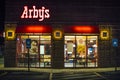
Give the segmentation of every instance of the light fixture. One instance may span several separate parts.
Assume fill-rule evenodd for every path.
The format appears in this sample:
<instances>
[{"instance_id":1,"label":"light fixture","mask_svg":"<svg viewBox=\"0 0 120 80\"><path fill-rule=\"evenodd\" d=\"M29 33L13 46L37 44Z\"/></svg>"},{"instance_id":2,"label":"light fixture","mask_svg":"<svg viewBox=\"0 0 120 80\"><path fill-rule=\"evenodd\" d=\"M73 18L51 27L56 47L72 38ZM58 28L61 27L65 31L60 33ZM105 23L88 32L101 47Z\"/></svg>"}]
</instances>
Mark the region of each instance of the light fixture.
<instances>
[{"instance_id":1,"label":"light fixture","mask_svg":"<svg viewBox=\"0 0 120 80\"><path fill-rule=\"evenodd\" d=\"M100 36L102 40L108 40L109 38L109 31L107 30L103 30L100 32Z\"/></svg>"},{"instance_id":2,"label":"light fixture","mask_svg":"<svg viewBox=\"0 0 120 80\"><path fill-rule=\"evenodd\" d=\"M13 30L7 30L6 33L6 38L7 40L11 40L15 39L15 31Z\"/></svg>"},{"instance_id":3,"label":"light fixture","mask_svg":"<svg viewBox=\"0 0 120 80\"><path fill-rule=\"evenodd\" d=\"M59 40L62 39L63 34L62 30L57 29L53 31L54 40L55 39Z\"/></svg>"}]
</instances>

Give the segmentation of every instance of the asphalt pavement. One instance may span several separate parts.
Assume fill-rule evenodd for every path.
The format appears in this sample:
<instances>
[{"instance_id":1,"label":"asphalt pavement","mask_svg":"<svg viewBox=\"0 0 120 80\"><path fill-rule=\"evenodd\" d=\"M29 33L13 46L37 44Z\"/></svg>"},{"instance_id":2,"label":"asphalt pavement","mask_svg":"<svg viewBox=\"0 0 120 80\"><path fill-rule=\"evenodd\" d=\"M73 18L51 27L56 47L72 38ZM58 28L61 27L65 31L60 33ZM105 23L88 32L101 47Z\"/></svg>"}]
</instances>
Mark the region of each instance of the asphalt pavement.
<instances>
[{"instance_id":1,"label":"asphalt pavement","mask_svg":"<svg viewBox=\"0 0 120 80\"><path fill-rule=\"evenodd\" d=\"M0 80L49 80L49 73L39 72L8 72L10 71L1 73L2 76L0 76Z\"/></svg>"},{"instance_id":2,"label":"asphalt pavement","mask_svg":"<svg viewBox=\"0 0 120 80\"><path fill-rule=\"evenodd\" d=\"M107 80L120 80L120 71L109 71L107 72L98 72L98 76L99 74L100 76L105 78Z\"/></svg>"},{"instance_id":3,"label":"asphalt pavement","mask_svg":"<svg viewBox=\"0 0 120 80\"><path fill-rule=\"evenodd\" d=\"M92 72L80 72L74 73L76 72L72 72L68 73L57 73L53 74L52 79L53 80L107 80L103 78L104 77L99 76Z\"/></svg>"},{"instance_id":4,"label":"asphalt pavement","mask_svg":"<svg viewBox=\"0 0 120 80\"><path fill-rule=\"evenodd\" d=\"M70 72L54 73L38 72L33 72L29 71L31 72L24 71L20 72L22 71L14 72L16 71L1 71L0 74L0 80L120 80L120 71L113 72L115 71L109 72Z\"/></svg>"}]
</instances>

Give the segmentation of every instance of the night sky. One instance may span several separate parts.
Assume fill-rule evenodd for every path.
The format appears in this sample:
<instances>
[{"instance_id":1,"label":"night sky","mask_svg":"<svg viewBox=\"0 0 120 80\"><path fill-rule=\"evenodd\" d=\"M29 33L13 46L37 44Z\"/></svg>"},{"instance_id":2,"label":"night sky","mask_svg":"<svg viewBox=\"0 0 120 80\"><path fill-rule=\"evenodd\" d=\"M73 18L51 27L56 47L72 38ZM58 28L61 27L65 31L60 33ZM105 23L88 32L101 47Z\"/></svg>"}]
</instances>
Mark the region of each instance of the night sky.
<instances>
[{"instance_id":1,"label":"night sky","mask_svg":"<svg viewBox=\"0 0 120 80\"><path fill-rule=\"evenodd\" d=\"M33 5L33 4L37 5L42 4L46 6L47 6L52 9L52 17L54 17L54 19L51 18L51 21L55 21L62 22L60 21L68 22L79 21L77 22L84 21L90 21L94 22L96 21L100 22L100 21L112 23L118 23L119 25L120 19L120 2L119 4L118 0L6 0L6 2L8 1L12 3L10 4L16 4L17 7L19 2L20 6L22 6L26 4ZM13 18L15 21L14 17L19 14L18 13L11 9L13 12L15 16L12 16L9 14L6 16L5 15L5 0L0 0L0 31L3 31L4 29L4 23L5 17L7 17L9 16L11 20ZM65 18L63 21L63 17ZM10 20L8 19L8 21L12 21ZM25 2L22 2L23 1ZM19 9L18 10L19 12Z\"/></svg>"},{"instance_id":2,"label":"night sky","mask_svg":"<svg viewBox=\"0 0 120 80\"><path fill-rule=\"evenodd\" d=\"M0 31L1 33L4 29L4 19L5 9L4 5L5 7L4 2L4 0L0 0Z\"/></svg>"}]
</instances>

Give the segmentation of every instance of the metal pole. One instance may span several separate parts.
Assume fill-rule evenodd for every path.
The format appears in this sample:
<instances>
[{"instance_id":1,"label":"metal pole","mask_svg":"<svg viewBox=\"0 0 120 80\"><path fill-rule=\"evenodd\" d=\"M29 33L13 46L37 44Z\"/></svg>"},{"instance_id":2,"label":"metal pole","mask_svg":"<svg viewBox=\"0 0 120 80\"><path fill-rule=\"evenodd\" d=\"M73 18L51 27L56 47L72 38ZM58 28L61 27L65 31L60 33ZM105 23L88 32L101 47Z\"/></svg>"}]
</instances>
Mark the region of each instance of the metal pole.
<instances>
[{"instance_id":1,"label":"metal pole","mask_svg":"<svg viewBox=\"0 0 120 80\"><path fill-rule=\"evenodd\" d=\"M75 65L73 65L75 69L77 61L76 57L77 53L76 50L77 46L76 39L76 34L75 37L75 57L73 61L73 64Z\"/></svg>"},{"instance_id":2,"label":"metal pole","mask_svg":"<svg viewBox=\"0 0 120 80\"><path fill-rule=\"evenodd\" d=\"M30 55L29 50L31 46L29 48L28 46L28 72L30 72L30 60L29 62L30 58ZM28 37L29 39L29 34ZM31 45L31 41L30 44Z\"/></svg>"},{"instance_id":3,"label":"metal pole","mask_svg":"<svg viewBox=\"0 0 120 80\"><path fill-rule=\"evenodd\" d=\"M28 49L28 72L30 72L30 64L29 60L30 58L29 51L29 47Z\"/></svg>"},{"instance_id":4,"label":"metal pole","mask_svg":"<svg viewBox=\"0 0 120 80\"><path fill-rule=\"evenodd\" d=\"M115 71L117 71L117 47L115 47L116 52L115 50L116 53L115 54Z\"/></svg>"}]
</instances>

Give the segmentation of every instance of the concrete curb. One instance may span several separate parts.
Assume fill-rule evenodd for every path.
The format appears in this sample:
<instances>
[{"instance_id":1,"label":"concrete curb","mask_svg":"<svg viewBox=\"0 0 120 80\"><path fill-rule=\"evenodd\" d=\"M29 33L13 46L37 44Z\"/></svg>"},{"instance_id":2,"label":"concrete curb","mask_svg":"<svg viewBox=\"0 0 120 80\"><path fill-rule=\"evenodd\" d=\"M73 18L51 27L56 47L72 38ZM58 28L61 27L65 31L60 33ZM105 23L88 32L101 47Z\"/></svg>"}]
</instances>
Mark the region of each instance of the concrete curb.
<instances>
[{"instance_id":1,"label":"concrete curb","mask_svg":"<svg viewBox=\"0 0 120 80\"><path fill-rule=\"evenodd\" d=\"M41 72L45 72L54 73L67 72L102 72L111 71L115 71L115 68L87 68L73 69L52 69L38 68L30 68L30 71ZM5 71L28 71L28 68L0 68L0 70ZM120 70L120 66L117 70L119 71Z\"/></svg>"}]
</instances>

